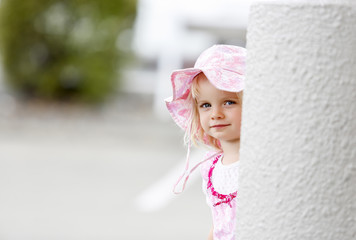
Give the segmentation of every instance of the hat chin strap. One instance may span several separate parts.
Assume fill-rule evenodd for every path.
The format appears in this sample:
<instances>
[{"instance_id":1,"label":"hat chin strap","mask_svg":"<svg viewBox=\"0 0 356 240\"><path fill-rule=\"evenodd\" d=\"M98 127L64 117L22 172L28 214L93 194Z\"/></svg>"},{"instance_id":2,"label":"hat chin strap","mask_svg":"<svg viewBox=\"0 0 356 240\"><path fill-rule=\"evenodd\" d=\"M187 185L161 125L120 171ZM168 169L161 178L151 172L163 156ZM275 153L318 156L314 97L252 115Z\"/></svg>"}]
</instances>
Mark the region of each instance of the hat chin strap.
<instances>
[{"instance_id":1,"label":"hat chin strap","mask_svg":"<svg viewBox=\"0 0 356 240\"><path fill-rule=\"evenodd\" d=\"M173 189L173 193L175 194L179 194L183 192L185 188L187 182L189 178L191 173L198 167L203 163L212 158L220 154L222 152L218 152L210 156L209 156L195 165L190 171L189 168L190 151L191 147L191 137L189 137L188 144L188 146L186 158L185 169L183 173L178 179L176 183L174 184ZM177 186L184 177L185 177L183 185L181 190L180 191L176 191ZM191 136L191 125L189 128L189 136Z\"/></svg>"}]
</instances>

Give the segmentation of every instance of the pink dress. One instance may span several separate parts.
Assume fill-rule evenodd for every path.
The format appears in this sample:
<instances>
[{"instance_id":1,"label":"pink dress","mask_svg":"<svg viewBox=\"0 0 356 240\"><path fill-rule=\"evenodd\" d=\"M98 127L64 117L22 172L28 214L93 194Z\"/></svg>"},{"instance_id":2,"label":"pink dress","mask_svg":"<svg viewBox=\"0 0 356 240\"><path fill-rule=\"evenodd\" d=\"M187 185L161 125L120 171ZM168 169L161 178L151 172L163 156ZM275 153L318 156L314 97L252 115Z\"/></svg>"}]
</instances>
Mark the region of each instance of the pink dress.
<instances>
[{"instance_id":1,"label":"pink dress","mask_svg":"<svg viewBox=\"0 0 356 240\"><path fill-rule=\"evenodd\" d=\"M201 172L203 180L203 190L206 194L207 202L212 212L214 230L213 232L214 240L235 240L237 199L237 177L239 161L230 165L222 165L221 161L222 157L222 154L219 155L208 160L201 165Z\"/></svg>"}]
</instances>

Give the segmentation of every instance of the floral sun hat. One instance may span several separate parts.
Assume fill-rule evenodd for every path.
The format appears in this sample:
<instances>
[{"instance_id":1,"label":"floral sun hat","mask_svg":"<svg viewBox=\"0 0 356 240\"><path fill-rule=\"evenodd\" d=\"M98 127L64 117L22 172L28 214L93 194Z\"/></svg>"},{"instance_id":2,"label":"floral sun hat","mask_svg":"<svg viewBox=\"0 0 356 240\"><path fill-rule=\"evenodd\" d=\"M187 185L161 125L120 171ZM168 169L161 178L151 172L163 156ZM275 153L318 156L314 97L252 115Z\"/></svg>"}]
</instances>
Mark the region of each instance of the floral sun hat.
<instances>
[{"instance_id":1,"label":"floral sun hat","mask_svg":"<svg viewBox=\"0 0 356 240\"><path fill-rule=\"evenodd\" d=\"M245 69L246 53L246 49L241 47L229 45L215 45L202 52L202 53L198 58L193 68L182 69L174 71L171 75L171 81L173 89L173 95L165 100L168 109L173 119L182 129L187 130L192 108L191 103L188 99L187 100L194 77L200 73L203 72L209 81L218 89L231 92L239 92L244 89Z\"/></svg>"}]
</instances>

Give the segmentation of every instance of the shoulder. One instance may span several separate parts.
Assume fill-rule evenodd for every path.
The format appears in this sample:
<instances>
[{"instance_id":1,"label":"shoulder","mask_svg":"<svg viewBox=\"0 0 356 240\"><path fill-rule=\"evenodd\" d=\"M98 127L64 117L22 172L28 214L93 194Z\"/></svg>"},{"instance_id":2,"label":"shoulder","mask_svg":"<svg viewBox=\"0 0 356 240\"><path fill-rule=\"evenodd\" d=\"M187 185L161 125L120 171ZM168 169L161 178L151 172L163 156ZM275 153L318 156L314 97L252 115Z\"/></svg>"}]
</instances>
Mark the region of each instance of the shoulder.
<instances>
[{"instance_id":1,"label":"shoulder","mask_svg":"<svg viewBox=\"0 0 356 240\"><path fill-rule=\"evenodd\" d=\"M211 166L215 158L219 153L218 151L208 151L204 156L203 161L202 165L201 163L200 171L203 178L203 179L207 181L208 177L208 174Z\"/></svg>"}]
</instances>

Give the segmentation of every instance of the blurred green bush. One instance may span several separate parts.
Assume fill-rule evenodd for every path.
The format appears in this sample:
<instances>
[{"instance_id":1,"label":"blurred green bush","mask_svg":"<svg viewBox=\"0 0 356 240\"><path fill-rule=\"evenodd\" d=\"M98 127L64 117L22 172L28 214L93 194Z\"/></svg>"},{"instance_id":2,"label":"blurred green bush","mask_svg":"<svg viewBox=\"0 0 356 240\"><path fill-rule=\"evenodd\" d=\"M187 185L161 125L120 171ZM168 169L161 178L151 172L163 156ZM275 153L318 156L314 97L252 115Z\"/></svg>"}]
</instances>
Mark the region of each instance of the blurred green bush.
<instances>
[{"instance_id":1,"label":"blurred green bush","mask_svg":"<svg viewBox=\"0 0 356 240\"><path fill-rule=\"evenodd\" d=\"M125 59L124 51L120 51L117 46L117 40L120 33L131 27L136 13L136 0L0 0L0 48L5 76L8 84L22 96L58 100L71 100L89 102L100 102L104 100L116 89L119 78L120 67Z\"/></svg>"}]
</instances>

